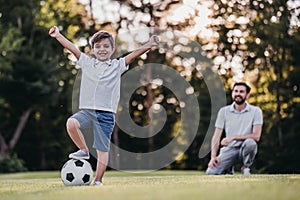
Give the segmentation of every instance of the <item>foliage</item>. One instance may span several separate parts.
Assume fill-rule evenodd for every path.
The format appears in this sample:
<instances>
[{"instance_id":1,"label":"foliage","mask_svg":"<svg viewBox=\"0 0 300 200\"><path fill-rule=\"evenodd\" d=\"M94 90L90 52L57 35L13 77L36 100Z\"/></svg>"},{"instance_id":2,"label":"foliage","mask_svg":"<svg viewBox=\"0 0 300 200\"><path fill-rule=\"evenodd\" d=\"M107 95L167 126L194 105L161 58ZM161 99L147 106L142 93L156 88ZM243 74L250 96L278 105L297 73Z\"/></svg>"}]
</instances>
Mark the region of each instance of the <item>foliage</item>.
<instances>
[{"instance_id":1,"label":"foliage","mask_svg":"<svg viewBox=\"0 0 300 200\"><path fill-rule=\"evenodd\" d=\"M298 112L299 104L298 98L299 94L299 80L294 78L295 74L299 73L299 61L295 55L299 50L299 26L295 25L295 20L299 22L299 14L297 14L298 4L291 6L295 2L282 0L266 1L222 1L216 0L213 6L215 19L220 22L212 25L213 30L217 31L219 36L215 42L218 47L217 54L209 53L217 60L222 60L222 62L216 62L218 67L218 71L224 78L229 86L235 81L244 80L252 85L252 94L248 102L258 105L262 108L264 115L264 127L262 139L260 143L260 151L256 165L260 170L272 173L279 172L295 172L298 164L288 157L294 153L299 152L299 148L291 144L291 138L299 142L299 138L296 129L296 123L292 124L299 118L294 114ZM242 78L239 78L239 74L243 74Z\"/></svg>"},{"instance_id":2,"label":"foliage","mask_svg":"<svg viewBox=\"0 0 300 200\"><path fill-rule=\"evenodd\" d=\"M50 26L57 25L65 36L80 46L81 50L88 52L88 39L96 30L105 29L116 35L125 36L128 41L117 40L118 48L115 57L125 56L124 52L131 51L131 47L140 45L140 33L145 39L150 34L157 33L164 42L158 49L135 61L130 67L139 67L151 63L158 63L173 67L190 83L197 97L201 111L201 120L196 137L189 149L166 168L171 169L205 169L209 158L199 159L198 154L212 118L210 95L202 74L208 69L214 71L223 81L227 94L228 104L231 100L230 89L233 82L243 79L252 85L252 93L249 102L262 107L264 115L264 126L263 135L259 145L260 150L255 165L256 171L272 173L299 173L297 156L300 152L298 126L300 105L299 56L300 46L299 25L291 20L299 17L299 7L292 8L287 0L259 1L214 0L198 1L142 1L120 0L110 1L114 6L93 7L89 7L101 1L91 1L85 6L76 0L32 0L24 1L14 0L8 1L0 0L0 135L0 149L9 145L14 137L17 127L24 112L30 110L31 112L16 146L5 153L12 155L16 152L30 170L51 169L59 169L64 162L68 153L74 149L74 145L66 134L65 123L74 106L71 98L77 72L72 55L67 52L53 39L48 36ZM120 147L133 152L149 152L159 149L170 141L180 121L179 102L171 91L165 87L153 87L143 84L141 79L141 87L136 89L130 100L130 114L135 123L142 126L148 125L149 119L148 111L152 103L160 103L168 113L167 122L162 130L154 137L143 139L133 137L118 129L114 134L113 139ZM197 20L204 18L200 8L201 3L212 6L211 21L209 28L212 37L205 38L199 33L190 35L191 30L198 27ZM102 21L93 17L100 12ZM179 13L188 7L189 12ZM213 60L213 66L208 62L208 58ZM188 135L188 127L185 127L185 135ZM194 3L191 9L187 2ZM151 99L144 95L150 93ZM176 148L172 154L177 155ZM139 30L149 30L144 33Z\"/></svg>"},{"instance_id":3,"label":"foliage","mask_svg":"<svg viewBox=\"0 0 300 200\"><path fill-rule=\"evenodd\" d=\"M1 148L7 146L10 151L1 151L3 156L7 156L16 151L24 160L29 169L52 168L57 168L59 162L64 163L64 157L58 155L63 154L64 150L72 147L66 147L70 141L66 139L65 128L64 129L66 116L70 115L69 97L72 90L72 81L75 75L71 73L75 66L70 66L67 59L56 52L63 54L63 48L48 36L48 31L51 26L59 24L61 29L72 39L78 30L73 27L78 27L83 23L76 13L77 8L84 15L85 11L84 6L80 6L77 1L65 1L65 5L60 1L46 1L32 0L30 1L10 1L9 3L5 1L0 1L1 9L0 25L1 41L0 45L1 51L0 59L1 63L0 70L0 115L2 120L0 133L1 143ZM28 109L32 110L30 114L29 119L25 121L25 129L21 131L21 137L16 139L16 128L21 120L21 113ZM54 18L48 15L48 13L56 13L60 9L65 13ZM57 7L48 7L48 3L57 4ZM17 143L16 147L11 145L12 141ZM65 21L72 21L72 26ZM72 7L71 12L68 10Z\"/></svg>"},{"instance_id":4,"label":"foliage","mask_svg":"<svg viewBox=\"0 0 300 200\"><path fill-rule=\"evenodd\" d=\"M9 173L22 172L27 171L27 169L24 165L24 161L19 158L18 158L16 154L13 155L9 157L0 157L0 173Z\"/></svg>"}]
</instances>

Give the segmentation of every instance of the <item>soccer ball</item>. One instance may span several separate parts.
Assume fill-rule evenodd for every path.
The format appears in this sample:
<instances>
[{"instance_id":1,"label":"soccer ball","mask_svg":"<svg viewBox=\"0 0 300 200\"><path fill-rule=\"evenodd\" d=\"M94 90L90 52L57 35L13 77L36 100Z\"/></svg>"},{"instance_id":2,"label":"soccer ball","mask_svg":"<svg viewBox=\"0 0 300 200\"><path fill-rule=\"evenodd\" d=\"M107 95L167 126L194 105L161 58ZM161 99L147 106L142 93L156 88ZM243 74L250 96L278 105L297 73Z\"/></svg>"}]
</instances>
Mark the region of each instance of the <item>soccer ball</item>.
<instances>
[{"instance_id":1,"label":"soccer ball","mask_svg":"<svg viewBox=\"0 0 300 200\"><path fill-rule=\"evenodd\" d=\"M85 160L80 160L70 159L64 164L61 170L61 178L63 183L68 186L72 186L89 185L91 182L93 178L93 171L91 166L89 162Z\"/></svg>"}]
</instances>

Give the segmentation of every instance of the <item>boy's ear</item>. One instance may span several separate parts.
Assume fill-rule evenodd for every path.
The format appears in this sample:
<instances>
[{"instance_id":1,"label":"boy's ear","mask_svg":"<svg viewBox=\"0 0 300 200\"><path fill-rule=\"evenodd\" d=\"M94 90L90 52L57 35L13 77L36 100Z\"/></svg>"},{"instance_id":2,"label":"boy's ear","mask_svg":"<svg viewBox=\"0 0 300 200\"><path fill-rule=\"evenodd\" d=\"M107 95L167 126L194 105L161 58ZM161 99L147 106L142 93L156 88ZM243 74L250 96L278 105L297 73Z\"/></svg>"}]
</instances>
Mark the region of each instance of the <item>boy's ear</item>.
<instances>
[{"instance_id":1,"label":"boy's ear","mask_svg":"<svg viewBox=\"0 0 300 200\"><path fill-rule=\"evenodd\" d=\"M94 52L92 48L90 51L90 54L93 54Z\"/></svg>"},{"instance_id":2,"label":"boy's ear","mask_svg":"<svg viewBox=\"0 0 300 200\"><path fill-rule=\"evenodd\" d=\"M91 57L96 58L96 56L95 56L93 48L92 48L89 53Z\"/></svg>"},{"instance_id":3,"label":"boy's ear","mask_svg":"<svg viewBox=\"0 0 300 200\"><path fill-rule=\"evenodd\" d=\"M115 52L116 48L114 47L112 47L111 57Z\"/></svg>"}]
</instances>

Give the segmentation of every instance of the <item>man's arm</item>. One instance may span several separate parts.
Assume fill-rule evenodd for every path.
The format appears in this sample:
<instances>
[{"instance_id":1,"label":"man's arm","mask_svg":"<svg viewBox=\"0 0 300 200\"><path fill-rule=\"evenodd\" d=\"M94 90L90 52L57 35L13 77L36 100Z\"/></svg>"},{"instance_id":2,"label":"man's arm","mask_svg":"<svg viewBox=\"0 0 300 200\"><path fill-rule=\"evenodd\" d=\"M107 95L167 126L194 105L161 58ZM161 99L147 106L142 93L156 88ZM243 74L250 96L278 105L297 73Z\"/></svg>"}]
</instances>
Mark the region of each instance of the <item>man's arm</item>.
<instances>
[{"instance_id":1,"label":"man's arm","mask_svg":"<svg viewBox=\"0 0 300 200\"><path fill-rule=\"evenodd\" d=\"M260 142L259 141L261 137L262 127L262 125L254 125L253 128L253 132L245 135L239 136L235 136L227 138L223 138L222 142L221 140L221 145L223 146L227 146L231 141L235 140L242 141L247 139L250 138L254 139L256 142Z\"/></svg>"},{"instance_id":2,"label":"man's arm","mask_svg":"<svg viewBox=\"0 0 300 200\"><path fill-rule=\"evenodd\" d=\"M64 47L73 53L78 60L81 54L81 51L71 42L60 33L58 28L55 26L53 27L49 30L49 35L52 37L56 38L59 43Z\"/></svg>"},{"instance_id":3,"label":"man's arm","mask_svg":"<svg viewBox=\"0 0 300 200\"><path fill-rule=\"evenodd\" d=\"M159 40L158 36L154 35L153 35L148 42L139 48L135 50L129 54L125 57L125 64L128 65L135 59L143 54L149 50L153 47L158 45L159 41Z\"/></svg>"},{"instance_id":4,"label":"man's arm","mask_svg":"<svg viewBox=\"0 0 300 200\"><path fill-rule=\"evenodd\" d=\"M214 134L212 138L211 145L211 159L208 165L210 167L216 167L218 165L219 161L217 158L217 154L220 146L220 141L223 131L223 129L217 128L216 127Z\"/></svg>"},{"instance_id":5,"label":"man's arm","mask_svg":"<svg viewBox=\"0 0 300 200\"><path fill-rule=\"evenodd\" d=\"M245 140L249 138L251 138L255 140L256 142L260 142L259 141L261 137L262 127L262 125L254 125L253 128L253 132L242 136L236 136L232 138L235 140Z\"/></svg>"}]
</instances>

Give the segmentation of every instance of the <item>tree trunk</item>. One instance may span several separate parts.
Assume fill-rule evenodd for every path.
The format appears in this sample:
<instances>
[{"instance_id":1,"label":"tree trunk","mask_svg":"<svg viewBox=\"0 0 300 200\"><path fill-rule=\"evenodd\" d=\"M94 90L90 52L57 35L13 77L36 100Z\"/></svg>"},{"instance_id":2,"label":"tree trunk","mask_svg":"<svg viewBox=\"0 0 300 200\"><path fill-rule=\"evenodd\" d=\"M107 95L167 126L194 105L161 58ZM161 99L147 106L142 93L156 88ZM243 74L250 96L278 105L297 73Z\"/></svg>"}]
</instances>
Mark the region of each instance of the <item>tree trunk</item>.
<instances>
[{"instance_id":1,"label":"tree trunk","mask_svg":"<svg viewBox=\"0 0 300 200\"><path fill-rule=\"evenodd\" d=\"M31 108L30 108L23 112L23 113L20 119L17 127L14 133L13 137L10 141L9 146L9 150L15 149L14 148L16 145L19 139L26 124L28 120L30 114L32 110Z\"/></svg>"},{"instance_id":2,"label":"tree trunk","mask_svg":"<svg viewBox=\"0 0 300 200\"><path fill-rule=\"evenodd\" d=\"M151 109L150 109L153 103L153 94L151 80L152 82L152 73L151 66L147 66L146 73L147 80L148 84L146 89L147 91L147 111L149 119L150 125L149 123L148 136L149 134L148 143L148 152L152 152L154 148L153 145L154 144L153 137L153 122L151 121L153 116ZM151 168L153 165L153 161L151 158L148 163Z\"/></svg>"},{"instance_id":3,"label":"tree trunk","mask_svg":"<svg viewBox=\"0 0 300 200\"><path fill-rule=\"evenodd\" d=\"M30 108L23 112L21 116L17 127L14 132L13 136L9 142L9 144L7 144L3 136L1 134L0 137L0 156L3 157L7 157L12 151L15 147L20 137L25 126L27 122L29 117L32 110L31 108Z\"/></svg>"},{"instance_id":4,"label":"tree trunk","mask_svg":"<svg viewBox=\"0 0 300 200\"><path fill-rule=\"evenodd\" d=\"M277 103L276 113L277 129L279 145L282 146L283 144L283 140L282 125L282 121L280 111L281 111L280 94L279 89L277 84L276 89L276 105Z\"/></svg>"},{"instance_id":5,"label":"tree trunk","mask_svg":"<svg viewBox=\"0 0 300 200\"><path fill-rule=\"evenodd\" d=\"M120 156L119 149L117 148L111 148L110 157L110 167L111 165L114 169L119 170L120 168ZM113 138L114 145L117 147L119 147L119 142L118 133L119 129L117 125L115 125L112 136Z\"/></svg>"},{"instance_id":6,"label":"tree trunk","mask_svg":"<svg viewBox=\"0 0 300 200\"><path fill-rule=\"evenodd\" d=\"M283 77L282 66L284 62L280 62L282 61L280 60L274 63L274 67L277 79L276 77L276 81L275 87L276 97L276 105L277 103L276 112L277 132L278 136L279 146L283 146L283 139L282 124L281 107L281 103L280 96L281 96L280 92L280 88L283 84ZM282 55L283 59L285 57L285 53L283 50Z\"/></svg>"},{"instance_id":7,"label":"tree trunk","mask_svg":"<svg viewBox=\"0 0 300 200\"><path fill-rule=\"evenodd\" d=\"M0 136L0 157L6 157L8 153L7 154L8 150L8 146L5 141L5 139L1 134Z\"/></svg>"}]
</instances>

